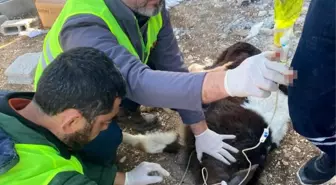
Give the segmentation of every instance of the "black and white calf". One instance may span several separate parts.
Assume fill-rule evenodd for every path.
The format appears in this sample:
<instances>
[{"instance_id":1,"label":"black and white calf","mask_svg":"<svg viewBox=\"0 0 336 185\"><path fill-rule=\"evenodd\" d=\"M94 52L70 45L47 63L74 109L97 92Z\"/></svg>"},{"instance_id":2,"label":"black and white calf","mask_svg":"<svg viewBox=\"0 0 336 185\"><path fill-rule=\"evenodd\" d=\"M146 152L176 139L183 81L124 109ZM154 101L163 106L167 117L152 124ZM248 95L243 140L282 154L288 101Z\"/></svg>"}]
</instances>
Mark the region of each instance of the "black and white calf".
<instances>
[{"instance_id":1,"label":"black and white calf","mask_svg":"<svg viewBox=\"0 0 336 185\"><path fill-rule=\"evenodd\" d=\"M247 178L242 185L251 185L257 182L259 176L263 169L267 156L272 149L279 146L288 129L289 116L287 102L287 91L285 86L280 86L281 91L277 93L272 93L270 97L266 98L247 97L243 98L230 97L208 104L204 110L207 122L210 129L220 134L232 134L236 135L236 140L227 140L226 142L240 150L255 146L258 142L265 128L270 124L270 134L266 141L257 148L246 153L253 166ZM205 167L208 173L208 177L207 184L214 184L222 181L226 181L228 185L237 185L243 180L247 173L249 165L244 155L240 152L237 154L232 154L236 157L237 161L229 166L208 155L204 154L201 163L197 160L196 154L192 156L189 168L194 176L196 184L203 184L201 169ZM124 142L132 145L150 153L159 153L164 151L173 152L179 152L176 143L179 137L181 141L179 147L187 151L185 157L186 161L195 149L195 139L189 128L182 125L179 133L159 133L147 135L141 135L133 136L124 132ZM212 66L206 67L198 65L189 67L191 72L196 72L204 69L209 70L225 64L228 70L236 67L248 57L261 53L261 51L248 43L239 42L226 49ZM271 123L271 120L275 106L277 107L276 113ZM278 98L277 106L275 104L277 94Z\"/></svg>"}]
</instances>

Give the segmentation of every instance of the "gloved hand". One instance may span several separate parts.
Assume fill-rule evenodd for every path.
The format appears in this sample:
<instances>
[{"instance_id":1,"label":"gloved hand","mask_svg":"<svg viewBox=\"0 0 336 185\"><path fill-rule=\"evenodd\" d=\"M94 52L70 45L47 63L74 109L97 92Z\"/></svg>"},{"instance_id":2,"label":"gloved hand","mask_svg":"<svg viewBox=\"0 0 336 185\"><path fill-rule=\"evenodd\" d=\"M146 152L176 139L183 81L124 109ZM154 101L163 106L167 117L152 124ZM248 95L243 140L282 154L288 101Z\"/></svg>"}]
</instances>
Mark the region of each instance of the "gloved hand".
<instances>
[{"instance_id":1,"label":"gloved hand","mask_svg":"<svg viewBox=\"0 0 336 185\"><path fill-rule=\"evenodd\" d=\"M275 52L270 51L268 52L264 52L258 55L253 56L246 59L239 66L234 69L226 71L224 86L227 93L231 96L243 97L250 96L263 97L265 98L271 95L271 91L276 91L278 88L277 83L281 84L288 85L289 82L288 77L294 75L293 71L291 70L283 63L276 62L270 60L275 60L276 56Z\"/></svg>"},{"instance_id":2,"label":"gloved hand","mask_svg":"<svg viewBox=\"0 0 336 185\"><path fill-rule=\"evenodd\" d=\"M162 176L168 176L170 175L168 171L167 171L158 164L157 163L143 162L137 166L137 167L130 171L126 173L125 185L145 185L157 183L162 181L163 180ZM159 175L156 175L150 176L147 174L151 172L155 172L155 171L159 173Z\"/></svg>"},{"instance_id":3,"label":"gloved hand","mask_svg":"<svg viewBox=\"0 0 336 185\"><path fill-rule=\"evenodd\" d=\"M222 180L221 185L227 185L227 184L224 180L223 182Z\"/></svg>"},{"instance_id":4,"label":"gloved hand","mask_svg":"<svg viewBox=\"0 0 336 185\"><path fill-rule=\"evenodd\" d=\"M201 157L202 159L203 152L229 165L232 164L228 161L235 162L236 162L236 159L226 150L230 150L230 151L238 154L239 150L222 141L225 139L235 139L235 135L221 135L216 133L209 129L207 129L202 133L196 136L195 135L196 140L195 143L197 155L198 160L201 162Z\"/></svg>"}]
</instances>

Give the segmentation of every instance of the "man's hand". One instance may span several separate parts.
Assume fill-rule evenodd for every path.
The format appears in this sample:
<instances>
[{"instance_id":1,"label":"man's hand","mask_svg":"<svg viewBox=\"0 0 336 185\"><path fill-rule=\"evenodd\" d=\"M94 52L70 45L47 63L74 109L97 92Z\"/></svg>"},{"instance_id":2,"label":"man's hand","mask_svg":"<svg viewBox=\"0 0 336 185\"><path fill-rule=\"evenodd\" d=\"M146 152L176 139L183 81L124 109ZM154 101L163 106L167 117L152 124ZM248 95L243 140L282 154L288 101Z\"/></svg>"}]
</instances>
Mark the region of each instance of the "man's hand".
<instances>
[{"instance_id":1,"label":"man's hand","mask_svg":"<svg viewBox=\"0 0 336 185\"><path fill-rule=\"evenodd\" d=\"M229 162L236 162L236 160L228 151L228 150L232 152L237 153L240 151L224 142L222 141L225 139L235 139L235 135L221 135L216 133L209 129L208 129L207 125L205 121L201 122L193 125L191 125L192 132L194 133L196 139L195 143L198 161L199 159L200 163L204 152L211 156L229 165L232 164Z\"/></svg>"},{"instance_id":2,"label":"man's hand","mask_svg":"<svg viewBox=\"0 0 336 185\"><path fill-rule=\"evenodd\" d=\"M248 58L243 62L236 68L231 70L226 71L225 79L224 83L225 91L231 96L245 97L246 96L266 97L270 96L271 92L278 90L278 84L288 85L291 81L289 77L294 75L292 70L288 69L285 64L272 61L277 59L275 52L263 52L263 53Z\"/></svg>"},{"instance_id":3,"label":"man's hand","mask_svg":"<svg viewBox=\"0 0 336 185\"><path fill-rule=\"evenodd\" d=\"M157 163L143 162L135 168L129 172L126 173L125 185L145 185L157 183L161 182L163 180L162 176L168 176L170 175L168 171L167 171L158 164ZM158 172L158 175L153 175L151 176L147 174L151 172Z\"/></svg>"}]
</instances>

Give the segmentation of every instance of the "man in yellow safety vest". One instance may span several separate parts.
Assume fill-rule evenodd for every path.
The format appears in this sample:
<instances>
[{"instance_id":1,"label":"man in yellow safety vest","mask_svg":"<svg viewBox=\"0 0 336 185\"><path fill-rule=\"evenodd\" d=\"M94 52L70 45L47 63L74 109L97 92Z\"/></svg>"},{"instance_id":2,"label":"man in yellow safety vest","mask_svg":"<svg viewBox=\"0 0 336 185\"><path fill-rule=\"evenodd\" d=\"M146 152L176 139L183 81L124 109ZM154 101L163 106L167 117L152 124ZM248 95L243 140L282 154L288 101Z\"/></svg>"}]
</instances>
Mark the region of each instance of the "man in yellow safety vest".
<instances>
[{"instance_id":1,"label":"man in yellow safety vest","mask_svg":"<svg viewBox=\"0 0 336 185\"><path fill-rule=\"evenodd\" d=\"M92 140L109 127L116 127L116 125L109 125L118 112L120 103L126 92L126 85L122 76L111 60L102 52L93 48L80 47L62 53L43 71L36 93L28 92L13 92L1 94L0 105L0 185L92 185L96 184L107 185L143 185L162 181L162 177L170 174L159 165L154 163L144 162L131 171L124 173L118 172L115 163L98 164L87 161L79 149ZM147 172L158 171L161 176L148 176Z\"/></svg>"}]
</instances>

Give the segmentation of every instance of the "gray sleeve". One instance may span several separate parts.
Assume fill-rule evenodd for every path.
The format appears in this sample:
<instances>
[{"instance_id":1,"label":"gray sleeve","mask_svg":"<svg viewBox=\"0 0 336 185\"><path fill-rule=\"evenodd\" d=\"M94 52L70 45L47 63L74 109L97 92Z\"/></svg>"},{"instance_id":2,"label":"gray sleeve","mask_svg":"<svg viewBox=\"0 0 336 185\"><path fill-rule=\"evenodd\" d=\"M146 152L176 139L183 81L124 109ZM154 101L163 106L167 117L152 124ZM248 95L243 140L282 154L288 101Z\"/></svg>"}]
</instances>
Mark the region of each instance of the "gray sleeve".
<instances>
[{"instance_id":1,"label":"gray sleeve","mask_svg":"<svg viewBox=\"0 0 336 185\"><path fill-rule=\"evenodd\" d=\"M97 48L105 52L119 68L127 83L127 97L132 100L140 104L147 106L172 108L177 109L183 109L197 111L202 111L202 102L201 91L205 73L188 73L160 71L151 70L148 66L144 64L130 53L123 46L119 45L116 39L107 28L105 24L100 18L89 15L83 15L69 19L63 27L60 37L60 41L64 51L71 49L71 48L84 46Z\"/></svg>"},{"instance_id":2,"label":"gray sleeve","mask_svg":"<svg viewBox=\"0 0 336 185\"><path fill-rule=\"evenodd\" d=\"M180 50L170 22L169 12L165 8L162 13L163 19L163 26L158 36L156 47L152 51L149 60L149 62L153 64L155 69L165 71L188 72L187 68L185 67L184 62L183 55ZM176 110L182 118L183 123L190 124L197 123L205 119L204 112L202 111L194 111L188 110L178 109Z\"/></svg>"}]
</instances>

